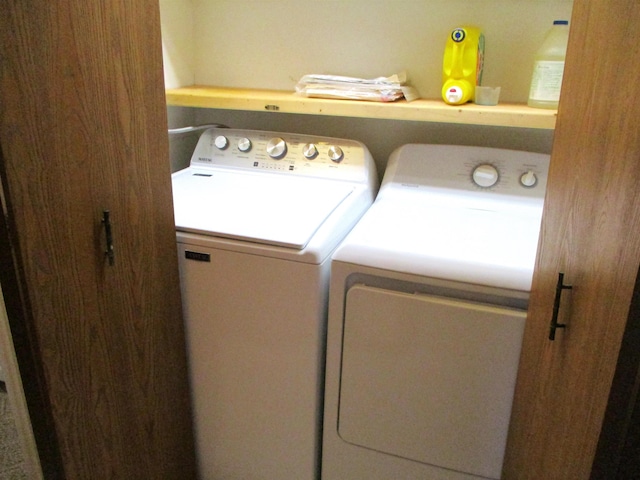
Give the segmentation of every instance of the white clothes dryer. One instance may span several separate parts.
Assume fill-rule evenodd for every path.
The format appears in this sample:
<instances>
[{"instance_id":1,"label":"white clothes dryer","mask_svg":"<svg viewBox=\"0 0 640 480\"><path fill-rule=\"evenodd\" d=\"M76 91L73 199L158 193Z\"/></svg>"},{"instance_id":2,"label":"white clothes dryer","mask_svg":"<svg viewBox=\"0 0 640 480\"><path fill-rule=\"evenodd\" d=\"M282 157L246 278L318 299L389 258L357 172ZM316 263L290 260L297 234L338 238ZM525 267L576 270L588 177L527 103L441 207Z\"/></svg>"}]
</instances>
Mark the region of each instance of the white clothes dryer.
<instances>
[{"instance_id":1,"label":"white clothes dryer","mask_svg":"<svg viewBox=\"0 0 640 480\"><path fill-rule=\"evenodd\" d=\"M186 331L198 465L201 480L317 479L319 475L323 379L330 255L372 202L378 189L375 166L366 146L356 141L295 134L216 128L205 131L198 141L189 167L172 175L184 317Z\"/></svg>"},{"instance_id":2,"label":"white clothes dryer","mask_svg":"<svg viewBox=\"0 0 640 480\"><path fill-rule=\"evenodd\" d=\"M322 480L457 479L500 478L541 220L549 157L541 154L475 147L423 145L404 145L392 154L376 201L333 255L330 291L322 465Z\"/></svg>"}]
</instances>

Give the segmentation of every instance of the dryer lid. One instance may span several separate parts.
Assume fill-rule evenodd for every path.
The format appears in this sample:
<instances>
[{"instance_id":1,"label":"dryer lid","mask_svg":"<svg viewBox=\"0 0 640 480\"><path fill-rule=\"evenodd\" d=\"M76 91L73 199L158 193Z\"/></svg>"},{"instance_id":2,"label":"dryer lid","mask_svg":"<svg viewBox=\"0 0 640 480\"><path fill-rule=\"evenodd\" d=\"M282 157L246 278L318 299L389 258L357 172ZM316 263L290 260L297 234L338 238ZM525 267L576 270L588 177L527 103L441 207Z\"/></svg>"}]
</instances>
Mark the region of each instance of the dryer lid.
<instances>
[{"instance_id":1,"label":"dryer lid","mask_svg":"<svg viewBox=\"0 0 640 480\"><path fill-rule=\"evenodd\" d=\"M530 291L539 234L542 209L521 207L517 212L484 209L453 207L424 202L415 193L411 196L391 195L377 200L345 239L332 258L336 260L390 270L478 285L482 285L526 292Z\"/></svg>"},{"instance_id":2,"label":"dryer lid","mask_svg":"<svg viewBox=\"0 0 640 480\"><path fill-rule=\"evenodd\" d=\"M190 167L172 175L175 220L177 230L291 248L302 250L329 216L355 189L354 185L348 183L301 177L292 178L274 174L231 171L210 168L204 169Z\"/></svg>"}]
</instances>

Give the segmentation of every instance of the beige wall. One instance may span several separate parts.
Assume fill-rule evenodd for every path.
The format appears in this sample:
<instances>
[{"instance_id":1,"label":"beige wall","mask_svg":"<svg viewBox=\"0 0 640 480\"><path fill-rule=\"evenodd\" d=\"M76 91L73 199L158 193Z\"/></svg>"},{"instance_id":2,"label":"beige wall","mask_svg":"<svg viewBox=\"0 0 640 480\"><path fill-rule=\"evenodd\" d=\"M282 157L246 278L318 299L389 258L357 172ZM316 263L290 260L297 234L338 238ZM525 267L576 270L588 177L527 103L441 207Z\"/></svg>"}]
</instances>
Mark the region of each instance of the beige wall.
<instances>
[{"instance_id":1,"label":"beige wall","mask_svg":"<svg viewBox=\"0 0 640 480\"><path fill-rule=\"evenodd\" d=\"M326 73L366 77L386 76L405 69L410 80L423 97L438 98L440 94L442 58L445 42L451 29L464 24L474 24L482 28L486 38L484 85L502 86L501 99L508 102L523 102L527 99L534 54L554 19L570 19L572 0L160 0L165 56L165 76L168 88L196 83L223 86L291 90L302 75L309 73Z\"/></svg>"}]
</instances>

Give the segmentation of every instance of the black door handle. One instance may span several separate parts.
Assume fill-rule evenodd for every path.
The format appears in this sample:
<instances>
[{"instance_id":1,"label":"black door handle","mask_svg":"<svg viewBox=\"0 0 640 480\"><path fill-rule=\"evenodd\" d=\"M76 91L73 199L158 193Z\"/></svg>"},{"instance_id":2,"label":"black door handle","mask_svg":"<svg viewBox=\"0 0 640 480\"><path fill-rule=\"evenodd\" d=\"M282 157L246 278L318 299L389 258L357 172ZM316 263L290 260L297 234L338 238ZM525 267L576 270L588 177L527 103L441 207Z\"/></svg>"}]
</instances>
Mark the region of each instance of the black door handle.
<instances>
[{"instance_id":1,"label":"black door handle","mask_svg":"<svg viewBox=\"0 0 640 480\"><path fill-rule=\"evenodd\" d=\"M110 218L110 213L108 209L103 212L102 224L103 223L105 227L106 245L105 256L107 257L109 265L113 266L115 262L114 255L114 251L112 234Z\"/></svg>"},{"instance_id":2,"label":"black door handle","mask_svg":"<svg viewBox=\"0 0 640 480\"><path fill-rule=\"evenodd\" d=\"M558 323L558 316L560 307L560 303L563 290L568 289L572 289L572 285L565 285L563 279L564 281L564 273L560 272L558 275L558 279L556 287L555 297L552 317L550 325L549 340L555 340L555 335L556 329L561 328L566 328L566 324L562 324Z\"/></svg>"}]
</instances>

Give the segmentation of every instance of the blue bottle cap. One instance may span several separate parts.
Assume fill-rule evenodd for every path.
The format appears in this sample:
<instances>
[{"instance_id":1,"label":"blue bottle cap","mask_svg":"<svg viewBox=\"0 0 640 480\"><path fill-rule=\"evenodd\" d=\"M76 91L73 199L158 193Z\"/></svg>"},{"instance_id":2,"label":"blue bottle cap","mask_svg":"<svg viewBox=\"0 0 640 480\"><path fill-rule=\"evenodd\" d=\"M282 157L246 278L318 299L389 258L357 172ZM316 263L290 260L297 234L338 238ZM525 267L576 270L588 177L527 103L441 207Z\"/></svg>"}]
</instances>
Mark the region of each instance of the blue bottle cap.
<instances>
[{"instance_id":1,"label":"blue bottle cap","mask_svg":"<svg viewBox=\"0 0 640 480\"><path fill-rule=\"evenodd\" d=\"M566 20L554 20L553 25L568 25L569 22Z\"/></svg>"}]
</instances>

